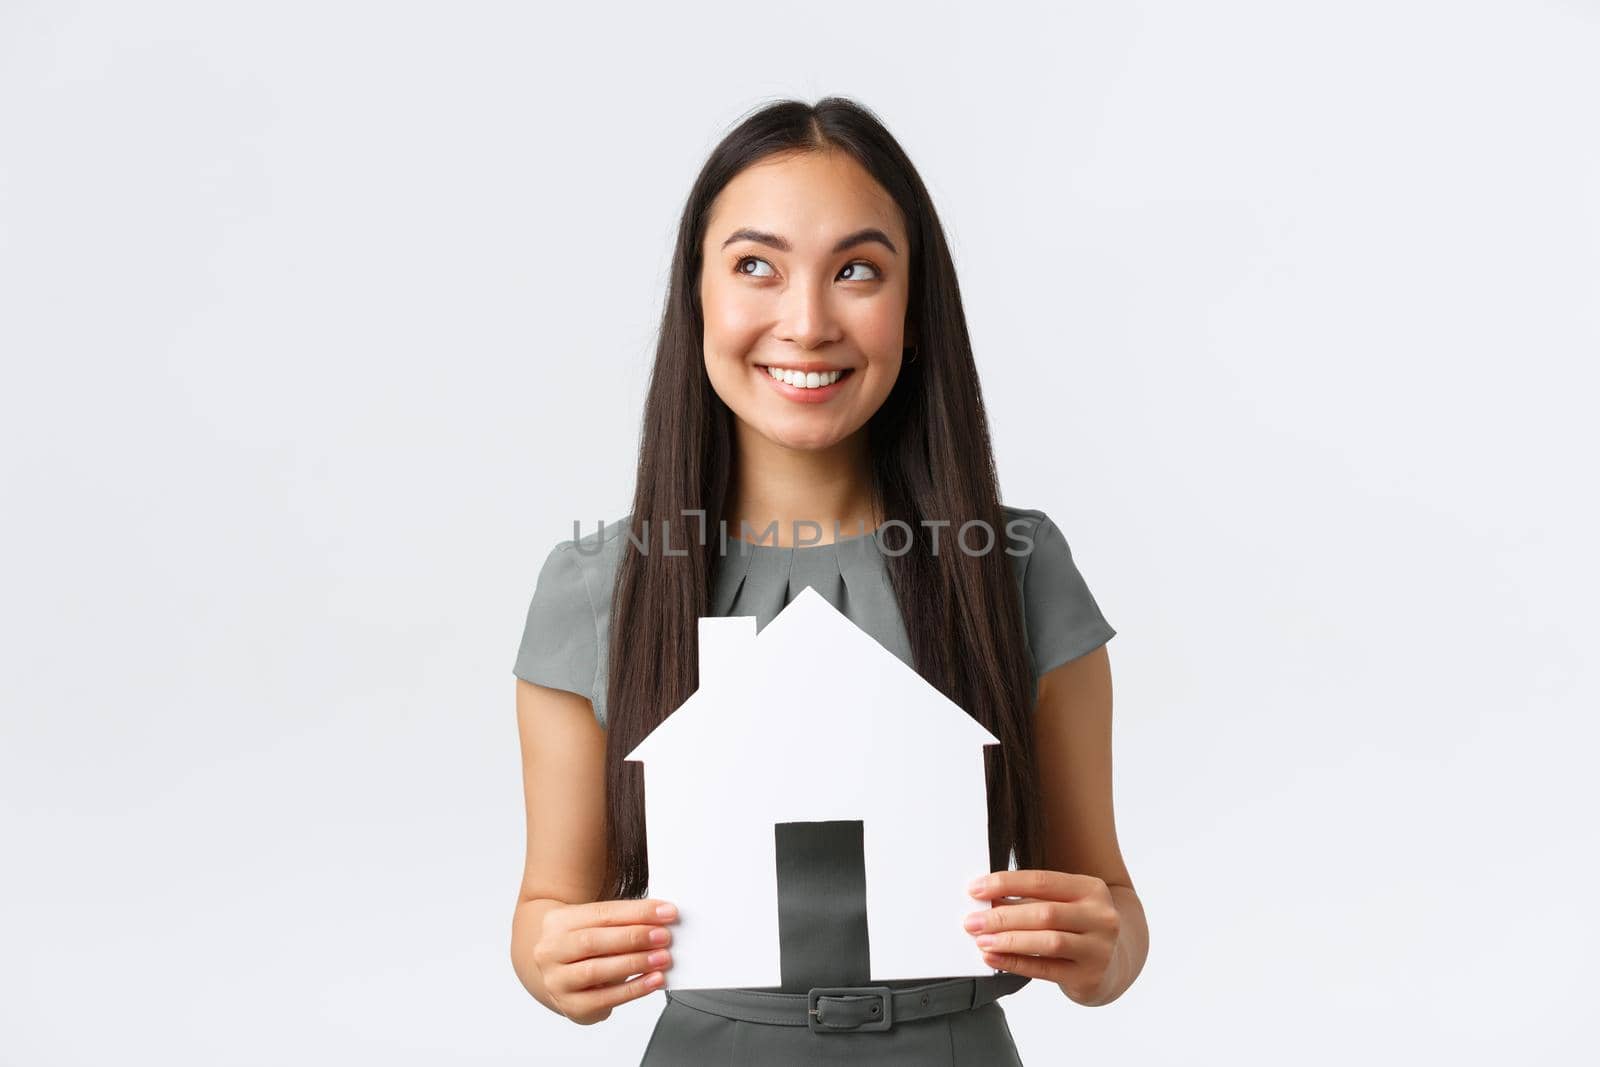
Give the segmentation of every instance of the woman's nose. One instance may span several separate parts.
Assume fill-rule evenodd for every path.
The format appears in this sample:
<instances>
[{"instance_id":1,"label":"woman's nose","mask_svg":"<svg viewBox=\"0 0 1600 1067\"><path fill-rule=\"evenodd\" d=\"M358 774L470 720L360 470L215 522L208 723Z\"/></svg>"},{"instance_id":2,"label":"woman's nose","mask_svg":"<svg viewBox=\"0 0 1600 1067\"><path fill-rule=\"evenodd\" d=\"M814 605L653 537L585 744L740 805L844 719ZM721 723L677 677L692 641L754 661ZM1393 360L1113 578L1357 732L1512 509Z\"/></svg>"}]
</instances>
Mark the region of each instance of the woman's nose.
<instances>
[{"instance_id":1,"label":"woman's nose","mask_svg":"<svg viewBox=\"0 0 1600 1067\"><path fill-rule=\"evenodd\" d=\"M815 348L822 344L839 339L840 333L838 322L830 305L827 290L821 285L810 282L797 282L789 287L784 296L779 334L782 339L790 341L805 349Z\"/></svg>"}]
</instances>

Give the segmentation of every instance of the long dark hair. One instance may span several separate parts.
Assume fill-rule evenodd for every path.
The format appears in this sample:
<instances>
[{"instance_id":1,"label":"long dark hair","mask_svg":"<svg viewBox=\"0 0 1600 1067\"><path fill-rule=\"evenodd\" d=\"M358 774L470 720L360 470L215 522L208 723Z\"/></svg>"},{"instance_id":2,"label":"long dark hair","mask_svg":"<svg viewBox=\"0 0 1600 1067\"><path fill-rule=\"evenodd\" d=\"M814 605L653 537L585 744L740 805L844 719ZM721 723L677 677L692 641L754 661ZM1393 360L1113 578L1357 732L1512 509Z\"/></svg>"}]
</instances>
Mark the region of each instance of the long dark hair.
<instances>
[{"instance_id":1,"label":"long dark hair","mask_svg":"<svg viewBox=\"0 0 1600 1067\"><path fill-rule=\"evenodd\" d=\"M797 100L770 104L744 118L712 151L695 181L681 217L655 359L643 413L635 491L613 591L607 689L607 898L642 897L648 886L641 765L624 761L625 755L698 688L698 618L708 614L732 462L732 414L713 389L704 367L699 255L714 198L736 174L773 153L829 149L847 152L886 190L902 211L908 233L910 270L906 335L915 339L917 352L867 426L874 505L885 522L898 520L923 532L922 519L948 520L947 535L978 519L995 533L993 550L976 554L950 549L948 536L936 554L921 534L902 555L904 535L883 534L888 568L918 672L1000 740L985 750L989 800L991 869L1005 869L1014 850L1020 867L1039 866L1040 822L1031 728L1035 683L1022 626L1020 595L1004 542L1004 528L986 415L952 258L928 192L905 152L871 111L847 98L827 97L810 106ZM674 555L658 549L663 530L670 530Z\"/></svg>"}]
</instances>

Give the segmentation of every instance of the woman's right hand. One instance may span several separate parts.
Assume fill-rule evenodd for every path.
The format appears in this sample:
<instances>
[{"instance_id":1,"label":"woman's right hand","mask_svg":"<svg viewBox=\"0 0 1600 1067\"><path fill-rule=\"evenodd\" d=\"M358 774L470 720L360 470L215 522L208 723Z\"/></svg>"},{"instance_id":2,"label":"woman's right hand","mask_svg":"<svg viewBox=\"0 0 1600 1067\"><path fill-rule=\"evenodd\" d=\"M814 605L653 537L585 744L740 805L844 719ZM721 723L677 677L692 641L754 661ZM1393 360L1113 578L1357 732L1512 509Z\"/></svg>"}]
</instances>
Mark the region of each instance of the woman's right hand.
<instances>
[{"instance_id":1,"label":"woman's right hand","mask_svg":"<svg viewBox=\"0 0 1600 1067\"><path fill-rule=\"evenodd\" d=\"M657 899L627 899L560 905L545 912L532 956L545 989L559 1012L576 1023L587 1025L608 1019L614 1006L661 988L671 961L667 947L672 937L665 924L678 918L675 906Z\"/></svg>"}]
</instances>

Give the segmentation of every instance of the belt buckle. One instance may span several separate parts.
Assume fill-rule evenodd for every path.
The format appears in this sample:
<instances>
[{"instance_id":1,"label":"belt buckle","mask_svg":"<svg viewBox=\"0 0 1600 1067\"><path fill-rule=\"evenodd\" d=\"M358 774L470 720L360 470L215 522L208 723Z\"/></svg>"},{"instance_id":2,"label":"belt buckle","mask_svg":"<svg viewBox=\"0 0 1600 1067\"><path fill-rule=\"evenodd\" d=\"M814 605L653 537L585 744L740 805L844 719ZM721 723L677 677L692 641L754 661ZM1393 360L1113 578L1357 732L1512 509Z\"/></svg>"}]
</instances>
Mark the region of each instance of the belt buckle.
<instances>
[{"instance_id":1,"label":"belt buckle","mask_svg":"<svg viewBox=\"0 0 1600 1067\"><path fill-rule=\"evenodd\" d=\"M853 987L812 987L807 994L807 1025L813 1033L852 1033L866 1031L888 1031L893 1024L893 990L886 986L857 986ZM858 1024L843 1026L832 1026L822 1020L818 1000L820 996L878 996L881 1000L881 1009L875 1005L867 1010L880 1014L882 1018L872 1018Z\"/></svg>"}]
</instances>

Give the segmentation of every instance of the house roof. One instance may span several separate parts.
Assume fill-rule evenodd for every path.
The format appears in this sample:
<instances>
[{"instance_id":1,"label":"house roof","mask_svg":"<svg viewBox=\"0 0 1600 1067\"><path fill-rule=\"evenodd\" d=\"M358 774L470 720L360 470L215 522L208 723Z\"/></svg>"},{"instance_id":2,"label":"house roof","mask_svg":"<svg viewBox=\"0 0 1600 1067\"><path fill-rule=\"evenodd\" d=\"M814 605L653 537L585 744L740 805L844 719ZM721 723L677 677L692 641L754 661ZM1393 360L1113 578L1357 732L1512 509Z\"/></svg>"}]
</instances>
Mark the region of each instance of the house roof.
<instances>
[{"instance_id":1,"label":"house roof","mask_svg":"<svg viewBox=\"0 0 1600 1067\"><path fill-rule=\"evenodd\" d=\"M776 753L818 737L849 740L855 743L918 751L930 744L966 747L998 743L998 739L949 698L829 603L814 587L806 586L767 626L756 632L754 616L700 618L701 686L624 758L646 762L727 749L730 732Z\"/></svg>"}]
</instances>

